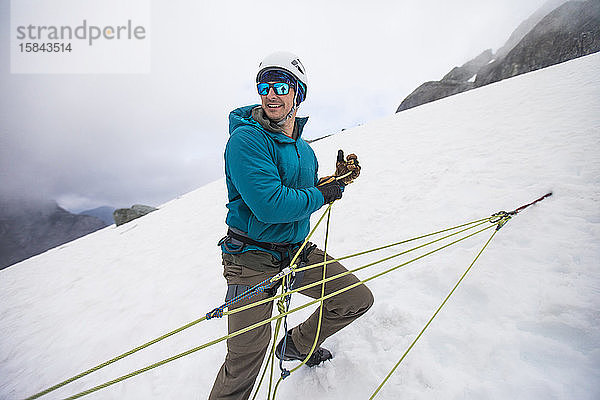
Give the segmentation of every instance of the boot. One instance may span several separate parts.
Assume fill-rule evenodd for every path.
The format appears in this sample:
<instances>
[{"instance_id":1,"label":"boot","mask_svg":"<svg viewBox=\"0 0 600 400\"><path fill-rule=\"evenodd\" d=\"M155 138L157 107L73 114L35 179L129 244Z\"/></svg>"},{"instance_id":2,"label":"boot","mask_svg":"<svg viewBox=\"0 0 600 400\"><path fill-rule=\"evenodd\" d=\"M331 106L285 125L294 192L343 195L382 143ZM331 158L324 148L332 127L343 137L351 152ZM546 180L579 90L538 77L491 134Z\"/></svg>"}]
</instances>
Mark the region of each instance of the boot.
<instances>
[{"instance_id":1,"label":"boot","mask_svg":"<svg viewBox=\"0 0 600 400\"><path fill-rule=\"evenodd\" d=\"M297 360L302 361L306 358L306 354L301 354L297 349L292 339L292 330L290 330L286 333L286 337L281 339L276 348L275 353L278 358L287 361ZM307 367L312 367L318 365L324 361L332 359L332 355L330 351L319 346L313 353L306 363ZM286 340L285 354L281 355L284 339Z\"/></svg>"}]
</instances>

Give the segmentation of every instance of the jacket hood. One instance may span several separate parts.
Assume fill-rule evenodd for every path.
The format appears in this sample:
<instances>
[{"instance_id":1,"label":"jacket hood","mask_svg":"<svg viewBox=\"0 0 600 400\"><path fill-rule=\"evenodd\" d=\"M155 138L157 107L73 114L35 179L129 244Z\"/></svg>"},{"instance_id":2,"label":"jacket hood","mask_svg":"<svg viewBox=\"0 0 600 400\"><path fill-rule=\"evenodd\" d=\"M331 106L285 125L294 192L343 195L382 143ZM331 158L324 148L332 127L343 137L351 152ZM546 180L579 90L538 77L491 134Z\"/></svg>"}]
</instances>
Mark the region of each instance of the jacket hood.
<instances>
[{"instance_id":1,"label":"jacket hood","mask_svg":"<svg viewBox=\"0 0 600 400\"><path fill-rule=\"evenodd\" d=\"M229 133L230 135L234 134L235 130L243 126L251 126L264 132L265 132L275 140L279 142L285 143L289 142L293 144L294 140L282 133L272 132L267 130L259 123L252 118L251 114L253 109L261 106L258 104L238 108L230 112L229 117ZM296 117L295 121L298 126L298 138L301 137L304 126L308 120L308 117Z\"/></svg>"}]
</instances>

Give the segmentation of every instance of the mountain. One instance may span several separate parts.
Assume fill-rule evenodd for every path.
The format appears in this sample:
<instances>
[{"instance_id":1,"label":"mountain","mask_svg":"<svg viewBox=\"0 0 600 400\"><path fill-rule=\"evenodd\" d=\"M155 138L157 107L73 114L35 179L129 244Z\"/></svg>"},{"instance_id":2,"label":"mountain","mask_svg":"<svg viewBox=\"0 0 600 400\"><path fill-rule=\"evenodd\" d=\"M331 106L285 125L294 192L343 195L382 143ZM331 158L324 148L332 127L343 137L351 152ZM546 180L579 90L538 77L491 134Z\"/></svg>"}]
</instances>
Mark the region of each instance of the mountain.
<instances>
[{"instance_id":1,"label":"mountain","mask_svg":"<svg viewBox=\"0 0 600 400\"><path fill-rule=\"evenodd\" d=\"M107 224L97 218L90 216L73 214L65 210L52 201L35 201L23 199L3 198L0 202L0 269L5 268L11 265L83 236L107 226Z\"/></svg>"},{"instance_id":2,"label":"mountain","mask_svg":"<svg viewBox=\"0 0 600 400\"><path fill-rule=\"evenodd\" d=\"M485 85L572 59L600 51L600 0L589 0L584 2L572 1L565 3L547 15L526 34L520 42L503 57L483 67L477 74L475 86L479 87Z\"/></svg>"},{"instance_id":3,"label":"mountain","mask_svg":"<svg viewBox=\"0 0 600 400\"><path fill-rule=\"evenodd\" d=\"M117 208L106 206L103 206L89 210L84 211L77 213L80 215L86 215L95 217L101 220L107 225L112 225L114 222L113 213Z\"/></svg>"},{"instance_id":4,"label":"mountain","mask_svg":"<svg viewBox=\"0 0 600 400\"><path fill-rule=\"evenodd\" d=\"M460 67L455 67L439 81L430 81L423 84L416 89L402 101L396 112L405 110L443 98L473 89L475 85L473 78L482 67L492 61L494 55L490 49L483 52L477 57Z\"/></svg>"},{"instance_id":5,"label":"mountain","mask_svg":"<svg viewBox=\"0 0 600 400\"><path fill-rule=\"evenodd\" d=\"M396 112L400 112L429 102L460 93L504 79L596 52L600 51L600 0L576 1L551 0L547 2L515 30L505 45L494 54L488 49L474 59L460 67L456 67L441 80L427 82L418 87L401 102Z\"/></svg>"},{"instance_id":6,"label":"mountain","mask_svg":"<svg viewBox=\"0 0 600 400\"><path fill-rule=\"evenodd\" d=\"M332 207L328 252L339 257L485 217L501 210L512 210L552 190L555 195L513 217L495 236L451 298L375 399L513 399L594 400L600 398L600 337L598 261L600 257L600 54L594 54L459 94L357 127L313 143L322 175L331 174L338 148L359 154L362 175L345 189L343 198ZM200 317L222 303L227 290L217 242L225 233L225 183L223 178L161 206L159 210L125 225L101 230L0 272L0 399L22 399ZM280 383L277 399L368 399L434 312L490 236L485 232L368 283L376 300L369 312L323 344L335 354L333 360L313 369L303 367ZM83 398L110 399L206 399L226 352L222 342ZM226 333L226 319L213 319L196 325L39 399L64 398L215 339ZM408 244L342 262L351 269L412 246ZM409 254L357 272L361 280L410 259ZM296 325L315 309L316 305L288 317L290 326ZM321 224L311 240L323 247L324 228ZM292 308L308 302L306 297L294 294ZM322 213L322 209L314 214L313 226Z\"/></svg>"},{"instance_id":7,"label":"mountain","mask_svg":"<svg viewBox=\"0 0 600 400\"><path fill-rule=\"evenodd\" d=\"M500 59L506 56L523 38L529 32L548 14L563 4L567 2L567 0L548 0L529 17L520 24L510 36L506 43L496 53L496 58Z\"/></svg>"}]
</instances>

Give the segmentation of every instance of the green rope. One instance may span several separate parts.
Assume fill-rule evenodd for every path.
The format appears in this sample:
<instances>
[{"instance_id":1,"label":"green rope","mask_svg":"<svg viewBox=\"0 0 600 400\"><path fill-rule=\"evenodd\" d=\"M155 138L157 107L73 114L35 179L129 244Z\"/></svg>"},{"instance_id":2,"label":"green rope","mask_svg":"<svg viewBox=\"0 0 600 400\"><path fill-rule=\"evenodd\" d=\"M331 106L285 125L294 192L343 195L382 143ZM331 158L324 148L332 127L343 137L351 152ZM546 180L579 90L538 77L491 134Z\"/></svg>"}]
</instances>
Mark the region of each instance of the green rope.
<instances>
[{"instance_id":1,"label":"green rope","mask_svg":"<svg viewBox=\"0 0 600 400\"><path fill-rule=\"evenodd\" d=\"M387 248L452 230L477 223L478 224L435 240L381 260L326 279L325 282L342 277L346 275L409 252L447 238L456 235L490 221L491 217L488 217L457 226L388 245L379 247L351 255L308 266L297 270L303 270L354 257ZM203 317L165 334L153 340L139 346L129 351L117 356L90 369L25 399L26 400L35 399L53 391L87 375L148 347L197 324L204 321L207 317ZM231 311L226 312L223 314L228 315L248 309L265 303L271 301L282 298L285 294L281 294ZM331 204L320 218L315 226L292 260L296 260L301 251L331 208ZM308 288L323 283L318 281L310 285L305 286L289 292L290 293L298 292Z\"/></svg>"},{"instance_id":2,"label":"green rope","mask_svg":"<svg viewBox=\"0 0 600 400\"><path fill-rule=\"evenodd\" d=\"M327 264L354 257L460 228L466 226L470 227L408 250L344 273L325 278L325 272L322 280L288 292L282 291L283 294L223 313L225 315L230 315L259 305L308 288L318 284L322 285L322 297L294 309L257 323L253 325L156 363L70 397L66 400L78 398L142 373L220 342L276 320L280 326L281 318L314 304L320 301L322 311L323 301L418 260L475 235L495 226L497 232L511 217L526 207L536 203L551 195L550 193L533 202L519 208L511 213L501 212L489 217L399 242L364 251L336 259L329 260L325 258L323 262L295 269L295 262L326 214L328 215L328 228L330 211L333 203L330 204L297 252L290 263L289 272L280 275L272 280L282 279L289 273L305 270L323 265L325 270ZM477 231L406 262L325 296L323 289L326 282L357 271L459 234L481 225L489 221L493 225ZM207 320L205 316L185 325L103 363L25 399L26 400L35 399L51 392L63 386L152 345L201 322ZM374 397L420 337L457 287L494 236L494 233L446 299L400 360L373 395ZM319 332L317 332L311 351L307 358L308 359L314 350ZM274 359L275 340L270 358ZM293 372L307 361L304 360Z\"/></svg>"},{"instance_id":3,"label":"green rope","mask_svg":"<svg viewBox=\"0 0 600 400\"><path fill-rule=\"evenodd\" d=\"M289 372L290 375L296 371L307 362L312 355L317 345L319 337L322 324L322 319L324 302L321 300L319 310L319 317L315 337L311 348L309 352L303 361ZM330 222L330 210L328 214L326 226L324 246L324 261L322 278L321 291L321 298L324 298L325 292L326 277L327 255L327 249L329 232ZM276 393L280 383L284 380L283 374L278 380L275 386L273 394L273 400L275 400Z\"/></svg>"},{"instance_id":4,"label":"green rope","mask_svg":"<svg viewBox=\"0 0 600 400\"><path fill-rule=\"evenodd\" d=\"M273 375L275 351L277 343L276 341L281 325L281 319L278 319L276 325L272 347L267 363L254 393L253 400L255 399L262 384L262 382L269 365L271 366L269 387L268 392L268 400L270 399L272 382L273 382ZM322 221L325 215L328 215L327 224L327 232L329 229L330 214L333 203L332 201L315 226L311 231L290 262L290 266L293 265L315 231ZM282 283L282 293L279 298L278 305L278 310L281 314L285 312L283 301L284 296L291 295L291 293L287 293ZM265 299L271 301L278 296L275 296L270 299ZM285 331L284 335L288 333Z\"/></svg>"},{"instance_id":5,"label":"green rope","mask_svg":"<svg viewBox=\"0 0 600 400\"><path fill-rule=\"evenodd\" d=\"M103 368L131 355L163 340L195 325L206 320L206 316L205 316L189 323L139 346L131 350L121 354L109 360L95 366L79 374L65 380L57 384L26 398L25 400L33 400L52 392L66 385ZM332 204L330 204L320 218L294 257L294 262L299 254L324 218L327 213L331 208Z\"/></svg>"},{"instance_id":6,"label":"green rope","mask_svg":"<svg viewBox=\"0 0 600 400\"><path fill-rule=\"evenodd\" d=\"M321 216L318 221L304 241L300 248L297 251L295 255L290 262L290 266L292 267L295 263L304 248L309 241L309 240L312 236L326 215L329 215L331 209L334 203L333 201L332 203L330 203L325 211Z\"/></svg>"},{"instance_id":7,"label":"green rope","mask_svg":"<svg viewBox=\"0 0 600 400\"><path fill-rule=\"evenodd\" d=\"M250 304L246 306L235 309L230 312L224 312L228 315L248 309L273 300L278 298L281 300L284 296L298 292L339 278L358 271L391 259L448 238L459 234L482 225L489 221L492 218L490 217L460 225L452 228L439 231L434 233L437 234L461 227L477 223L477 224L445 236L416 247L357 268L332 276L321 281L317 281L294 290L286 292L274 297ZM314 267L329 264L341 259L326 260L325 258L324 262L310 265L309 267ZM253 398L254 400L262 383L266 369L265 369L254 395ZM272 357L274 361L274 351L276 344L274 340L272 350ZM393 245L412 241L412 239L398 242ZM278 324L275 331L276 337L280 329ZM420 237L421 238L431 236L434 234L428 234ZM293 372L304 364L301 364L289 373ZM270 399L271 390L269 386L268 398ZM391 247L392 245L383 246L379 249ZM295 271L301 271L309 268L300 268ZM366 254L366 252L356 253L356 255ZM350 257L341 257L345 259ZM280 385L278 380L277 385Z\"/></svg>"},{"instance_id":8,"label":"green rope","mask_svg":"<svg viewBox=\"0 0 600 400\"><path fill-rule=\"evenodd\" d=\"M255 324L250 327L241 330L213 341L189 350L146 367L92 388L73 396L64 399L69 400L78 398L94 392L147 371L158 367L175 360L193 353L202 349L208 347L265 324ZM87 371L88 372L74 379L72 378L60 385L56 385L52 390L56 389L79 378L97 370L109 364L119 360L136 351L132 351L122 356L116 357L109 362L104 363ZM295 261L304 247L305 247L308 241L325 216L331 208L332 204L330 204L304 242L297 252L293 259ZM161 340L186 328L193 324L189 324L185 328L181 328L161 337ZM139 347L136 352L148 346L157 342L159 340L155 340ZM197 323L206 319L206 316L194 322ZM270 318L268 322L272 321L277 318ZM44 394L49 393L51 390L46 390ZM36 398L42 395L42 394L30 398Z\"/></svg>"},{"instance_id":9,"label":"green rope","mask_svg":"<svg viewBox=\"0 0 600 400\"><path fill-rule=\"evenodd\" d=\"M173 356L127 374L77 394L64 399L65 400L70 400L79 398L135 376L171 362L194 353L198 351L216 344L228 339L242 334L278 319L311 305L310 303L287 312L256 323L233 333L229 334Z\"/></svg>"},{"instance_id":10,"label":"green rope","mask_svg":"<svg viewBox=\"0 0 600 400\"><path fill-rule=\"evenodd\" d=\"M35 399L58 389L72 382L96 371L120 360L137 352L163 340L180 332L207 319L205 316L167 333L153 340L143 344L131 350L117 356L113 358L66 380L59 383L40 392L25 399L26 400L30 400Z\"/></svg>"},{"instance_id":11,"label":"green rope","mask_svg":"<svg viewBox=\"0 0 600 400\"><path fill-rule=\"evenodd\" d=\"M195 325L206 320L205 316L202 317L152 340L93 367L25 399L30 400L36 399L103 368L146 348ZM491 216L487 218L460 225L400 242L395 243L358 253L348 256L308 266L297 271L299 271L342 260L380 250L430 236L473 224L478 222L491 220ZM304 247L324 218L331 206L331 204L320 218L293 259L294 263L299 253ZM258 306L267 302L283 297L283 294L259 302L253 303L251 307ZM235 312L244 311L250 307L244 307L233 312L229 311L225 312L224 315L229 315ZM295 291L303 290L311 286L308 286Z\"/></svg>"},{"instance_id":12,"label":"green rope","mask_svg":"<svg viewBox=\"0 0 600 400\"><path fill-rule=\"evenodd\" d=\"M489 221L494 217L487 217L449 228L437 231L432 233L426 234L416 237L393 243L356 253L320 263L313 264L300 268L295 269L294 271L298 272L321 266L326 263L330 263L342 261L351 258L367 254L385 249L414 241L442 233L460 228L466 226L476 224L475 226L479 226L482 222L484 223Z\"/></svg>"},{"instance_id":13,"label":"green rope","mask_svg":"<svg viewBox=\"0 0 600 400\"><path fill-rule=\"evenodd\" d=\"M252 330L288 315L352 289L365 283L389 273L446 248L459 242L467 239L493 227L497 225L491 225L489 226L426 253L413 259L379 273L366 279L345 287L318 299L314 300L278 315L256 323L233 333L203 344L184 352L168 358L112 380L67 398L63 400L69 400L76 399L112 385L176 360L213 345L228 339Z\"/></svg>"},{"instance_id":14,"label":"green rope","mask_svg":"<svg viewBox=\"0 0 600 400\"><path fill-rule=\"evenodd\" d=\"M256 323L248 327L156 363L70 397L64 400L75 399L165 364L222 341L241 334L271 322L277 320L277 327L280 327L282 318L320 301L320 310L319 323L311 351L303 362L291 371L294 372L308 360L315 348L320 332L323 302L327 299L354 288L371 280L375 279L459 242L467 239L491 228L496 227L496 229L451 291L394 367L373 394L371 400L378 393L420 338L466 276L495 235L498 230L506 224L510 218L523 208L536 203L533 202L510 213L503 212L495 214L491 217L479 220L491 222L492 225L465 236L394 267L386 270L356 283L343 288L326 296L324 294L325 281L338 278L346 273L337 275L326 279L325 269L327 264L337 261L379 250L410 241L455 229L459 227L471 225L476 222L461 225L417 238L385 246L372 250L358 253L335 260L327 260L326 256L327 240L329 227L331 203L326 211L328 216L325 247L325 256L323 262L299 269L304 270L322 265L324 266L323 279L314 283L322 285L321 297L291 310L287 310L274 317ZM156 342L203 320L201 319L191 323L149 343L141 346L114 359L114 361ZM395 257L461 233L480 225L478 224L398 254L384 259L385 260ZM282 294L266 300L271 302L276 298L280 298L293 292L282 290ZM308 241L308 236L292 260L295 261ZM271 361L273 360L278 328L276 328L276 332L271 353ZM108 362L77 376L80 377L110 363ZM382 262L381 260L353 270L355 271ZM270 395L274 361L271 365L271 382L269 386L269 397ZM36 398L52 390L47 390L29 398ZM273 394L274 398L279 384L283 379L279 378ZM294 272L294 262L289 266L292 271L288 273ZM269 363L267 363L259 386L262 381ZM77 377L65 381L63 385L78 378ZM314 285L312 284L295 291L299 291ZM309 236L316 232L314 227ZM535 201L537 202L549 195L547 195ZM227 313L232 314L236 310L232 310ZM322 215L317 225L323 220ZM258 387L253 398L258 394ZM56 389L62 385L55 385ZM237 308L237 312L243 310ZM287 275L283 275L279 279Z\"/></svg>"},{"instance_id":15,"label":"green rope","mask_svg":"<svg viewBox=\"0 0 600 400\"><path fill-rule=\"evenodd\" d=\"M498 229L496 229L485 244L481 249L473 261L463 274L447 296L420 332L407 349L400 359L384 379L371 396L369 400L373 399L385 384L417 342L444 306L471 269L480 256L498 231ZM508 220L511 217L500 220L497 224L497 227L502 227Z\"/></svg>"},{"instance_id":16,"label":"green rope","mask_svg":"<svg viewBox=\"0 0 600 400\"><path fill-rule=\"evenodd\" d=\"M272 381L273 371L274 357L278 334L282 320L278 318L276 325L275 332L272 340L273 344L270 351L267 356L267 363L266 363L262 373L258 384L256 387L252 400L255 400L263 381L269 366L271 366L271 383ZM282 299L278 303L278 309L281 313L282 308L279 305L283 306ZM282 293L285 291L282 285ZM271 389L269 388L269 394Z\"/></svg>"},{"instance_id":17,"label":"green rope","mask_svg":"<svg viewBox=\"0 0 600 400\"><path fill-rule=\"evenodd\" d=\"M484 222L479 223L475 225L445 236L415 247L373 262L330 277L324 281L327 282L340 278L347 275L392 259L438 242L485 224L490 218L486 218ZM237 308L233 310L224 312L223 315L229 315L249 309L274 300L281 298L286 295L296 293L321 284L321 281L315 281L315 282L270 298L262 300ZM328 260L324 263L318 263L310 266L329 264L337 261L341 259L331 259L333 260ZM304 268L296 270L304 270Z\"/></svg>"}]
</instances>

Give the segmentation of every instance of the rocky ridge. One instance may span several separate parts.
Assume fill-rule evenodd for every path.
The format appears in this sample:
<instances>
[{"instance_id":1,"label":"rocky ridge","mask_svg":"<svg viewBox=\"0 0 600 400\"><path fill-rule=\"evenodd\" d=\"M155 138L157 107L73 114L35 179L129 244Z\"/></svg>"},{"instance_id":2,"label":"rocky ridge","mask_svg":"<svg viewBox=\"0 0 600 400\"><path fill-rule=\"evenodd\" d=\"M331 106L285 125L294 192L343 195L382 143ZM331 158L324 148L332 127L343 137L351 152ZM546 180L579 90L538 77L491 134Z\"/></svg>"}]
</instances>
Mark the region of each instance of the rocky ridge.
<instances>
[{"instance_id":1,"label":"rocky ridge","mask_svg":"<svg viewBox=\"0 0 600 400\"><path fill-rule=\"evenodd\" d=\"M1 199L0 204L0 269L4 268L55 247L76 239L105 227L108 225L96 217L73 214L58 206L55 202L22 200L24 199Z\"/></svg>"},{"instance_id":2,"label":"rocky ridge","mask_svg":"<svg viewBox=\"0 0 600 400\"><path fill-rule=\"evenodd\" d=\"M512 77L600 51L600 0L574 1L550 0L515 30L505 45L494 54L491 50L487 50L460 67L456 67L439 81L425 82L402 101L396 112L403 111L433 101Z\"/></svg>"}]
</instances>

